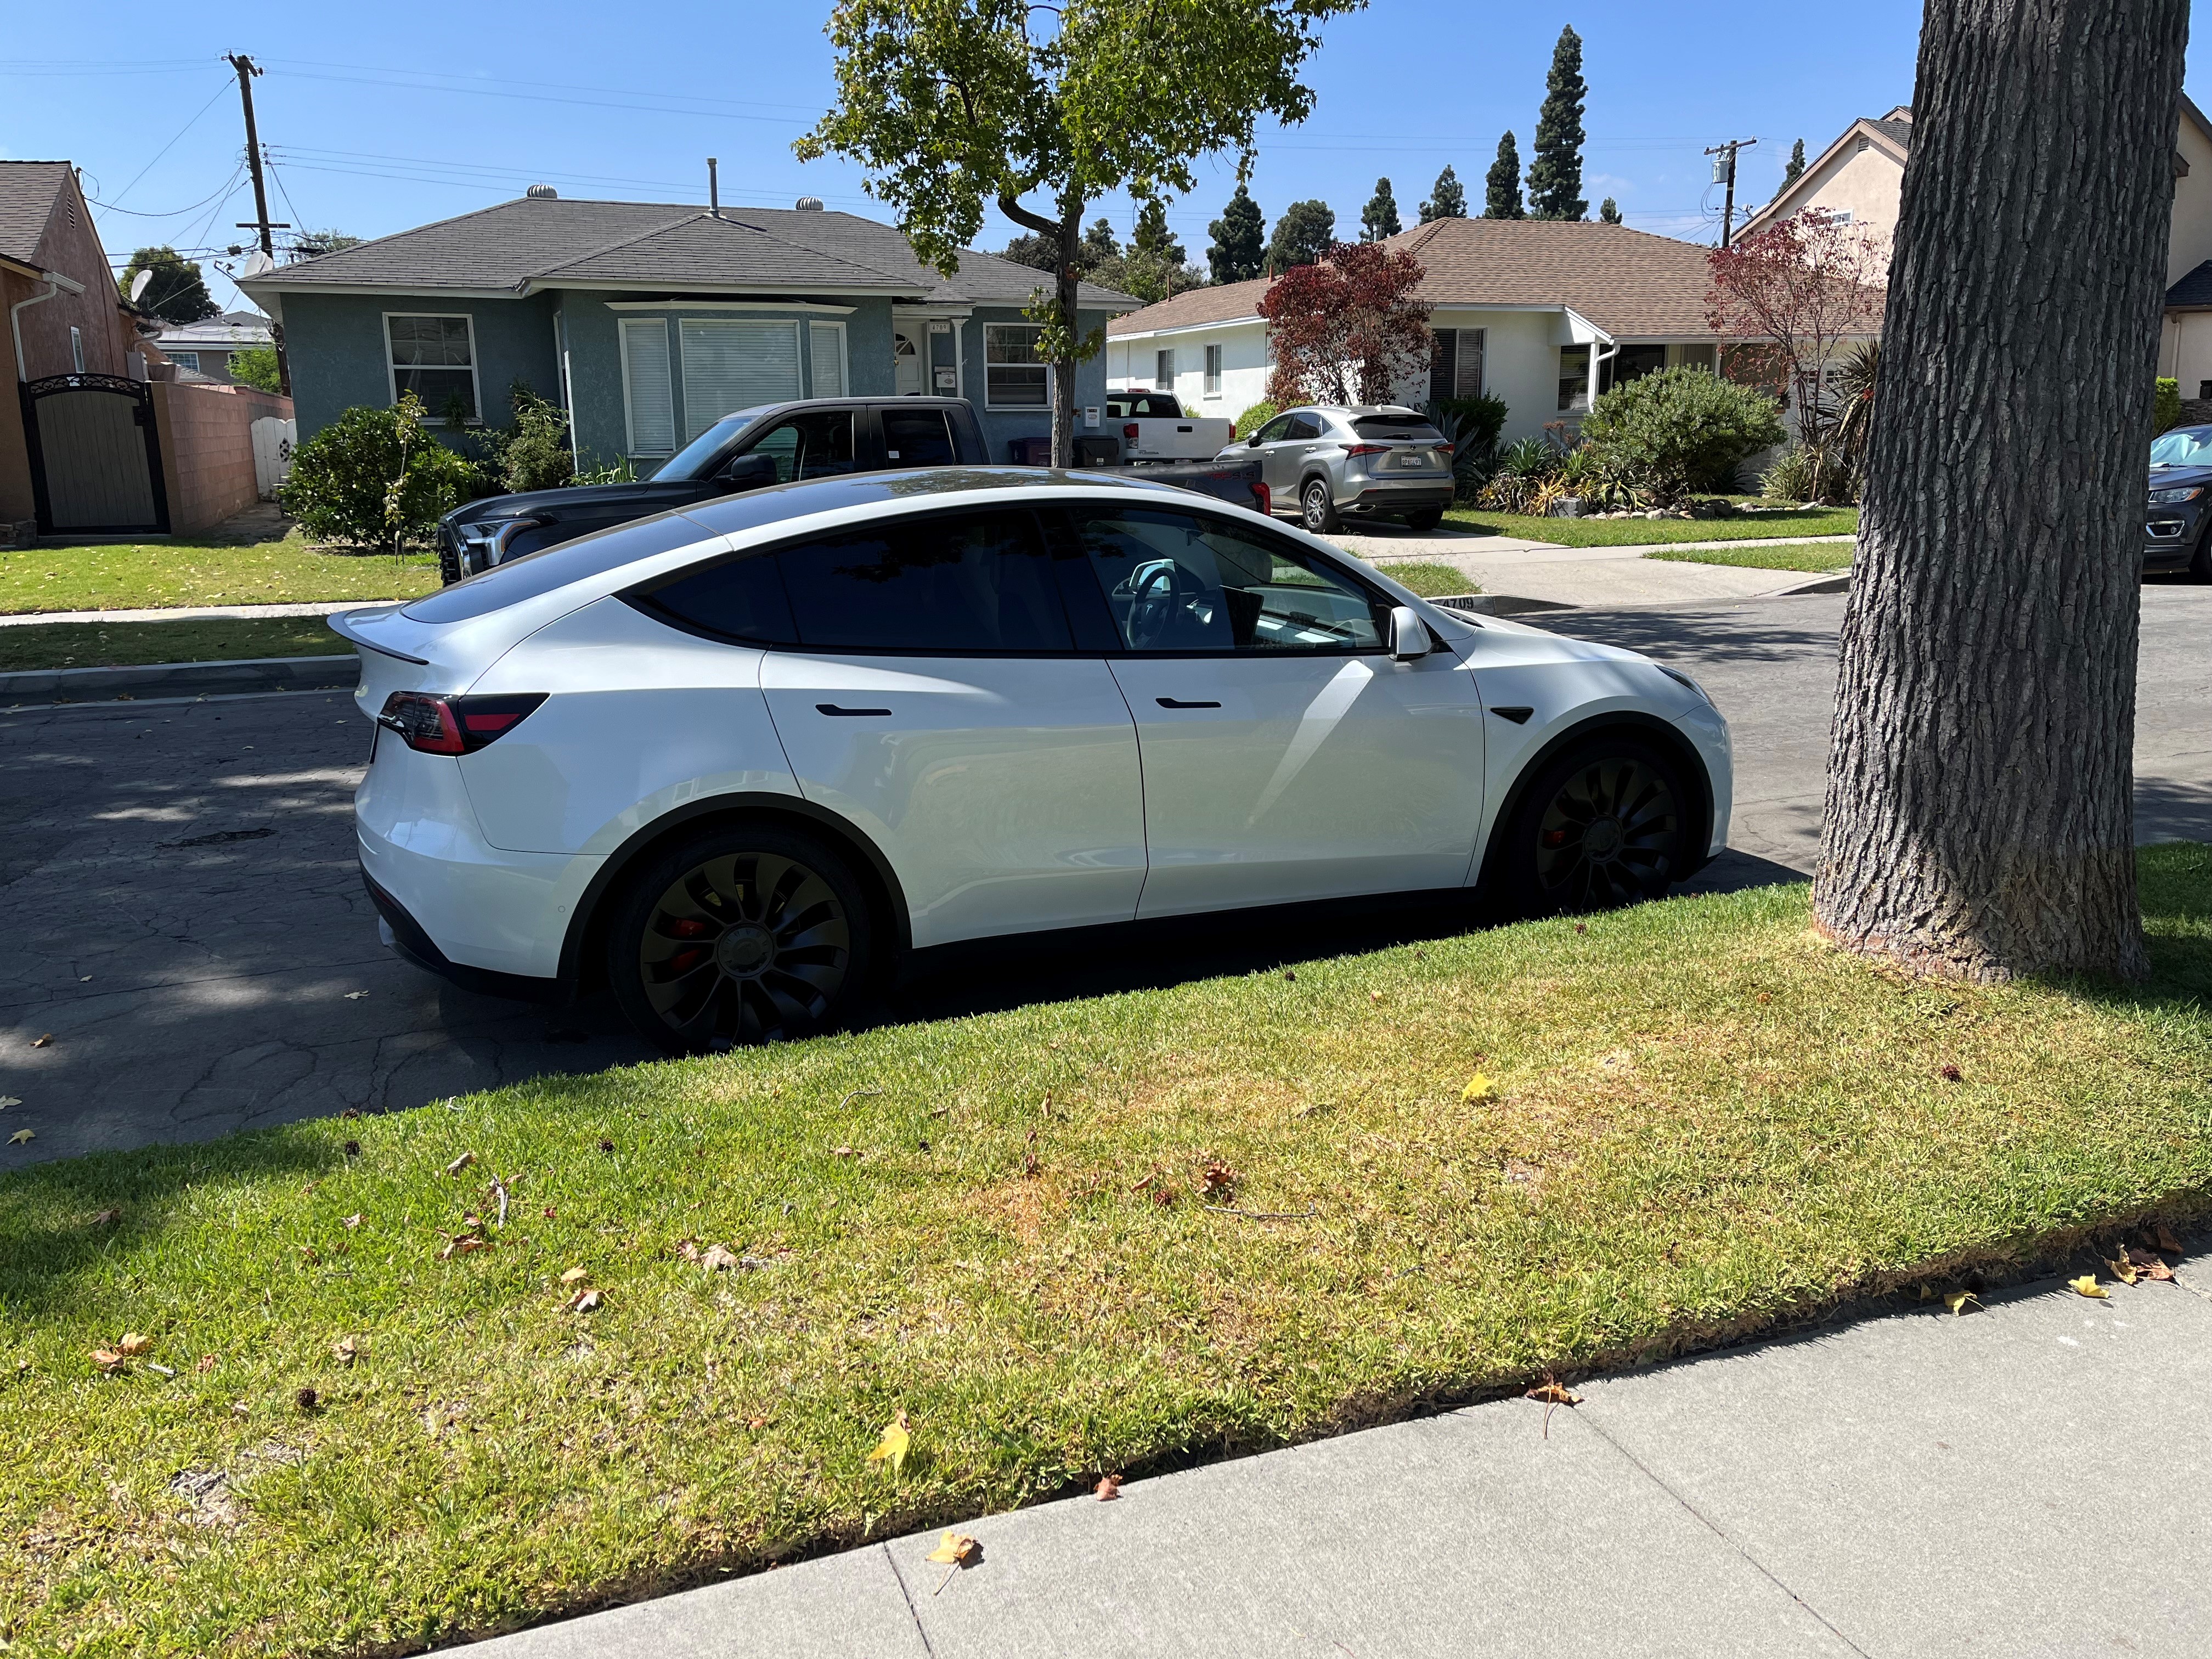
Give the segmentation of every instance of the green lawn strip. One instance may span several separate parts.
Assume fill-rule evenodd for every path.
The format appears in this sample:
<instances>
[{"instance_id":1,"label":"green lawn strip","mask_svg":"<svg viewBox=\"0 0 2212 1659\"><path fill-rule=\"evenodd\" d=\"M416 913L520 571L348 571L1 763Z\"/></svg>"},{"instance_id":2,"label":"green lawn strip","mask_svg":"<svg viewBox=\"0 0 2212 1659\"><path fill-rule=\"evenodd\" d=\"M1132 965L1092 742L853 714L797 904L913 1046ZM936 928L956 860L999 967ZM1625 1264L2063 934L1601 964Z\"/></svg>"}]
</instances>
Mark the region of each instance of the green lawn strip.
<instances>
[{"instance_id":1,"label":"green lawn strip","mask_svg":"<svg viewBox=\"0 0 2212 1659\"><path fill-rule=\"evenodd\" d=\"M403 561L390 556L312 551L298 537L258 544L178 543L47 547L0 551L0 614L181 606L404 599L434 592L441 586L434 555L410 554Z\"/></svg>"},{"instance_id":2,"label":"green lawn strip","mask_svg":"<svg viewBox=\"0 0 2212 1659\"><path fill-rule=\"evenodd\" d=\"M1812 932L1801 885L1523 926L1272 972L519 1085L414 1110L28 1167L0 1183L0 1626L21 1651L180 1656L396 1652L1080 1489L1108 1469L1136 1473L1286 1443L1760 1327L1922 1277L2021 1259L2057 1233L2126 1218L2212 1184L2212 849L2176 845L2142 854L2155 979L2145 988L1918 983L1832 951ZM883 1424L904 1409L915 1449L897 1476L864 1461ZM1241 1173L1222 1205L1305 1218L1261 1221L1206 1208L1198 1186L1212 1158ZM108 1376L88 1355L130 1331L151 1345ZM692 1240L760 1264L714 1273L684 1256ZM572 1266L605 1297L595 1311L563 1311ZM26 1073L10 1127L50 1108ZM1496 1099L1462 1097L1475 1071L1497 1080ZM440 1259L450 1234L496 1241Z\"/></svg>"},{"instance_id":3,"label":"green lawn strip","mask_svg":"<svg viewBox=\"0 0 2212 1659\"><path fill-rule=\"evenodd\" d=\"M354 649L329 629L322 617L220 618L135 623L27 623L0 627L0 672L339 654Z\"/></svg>"},{"instance_id":4,"label":"green lawn strip","mask_svg":"<svg viewBox=\"0 0 2212 1659\"><path fill-rule=\"evenodd\" d=\"M1690 548L1649 552L1643 556L1648 559L1737 567L1819 572L1848 569L1853 560L1854 545L1847 543L1795 543L1734 549Z\"/></svg>"},{"instance_id":5,"label":"green lawn strip","mask_svg":"<svg viewBox=\"0 0 2212 1659\"><path fill-rule=\"evenodd\" d=\"M1420 597L1431 598L1481 592L1480 585L1465 573L1446 564L1427 562L1389 562L1375 565L1375 568Z\"/></svg>"},{"instance_id":6,"label":"green lawn strip","mask_svg":"<svg viewBox=\"0 0 2212 1659\"><path fill-rule=\"evenodd\" d=\"M1629 546L1674 542L1856 534L1858 509L1846 507L1761 512L1737 519L1699 520L1662 519L1577 520L1502 514L1472 508L1451 508L1446 512L1445 524L1459 530L1522 538L1571 546Z\"/></svg>"}]
</instances>

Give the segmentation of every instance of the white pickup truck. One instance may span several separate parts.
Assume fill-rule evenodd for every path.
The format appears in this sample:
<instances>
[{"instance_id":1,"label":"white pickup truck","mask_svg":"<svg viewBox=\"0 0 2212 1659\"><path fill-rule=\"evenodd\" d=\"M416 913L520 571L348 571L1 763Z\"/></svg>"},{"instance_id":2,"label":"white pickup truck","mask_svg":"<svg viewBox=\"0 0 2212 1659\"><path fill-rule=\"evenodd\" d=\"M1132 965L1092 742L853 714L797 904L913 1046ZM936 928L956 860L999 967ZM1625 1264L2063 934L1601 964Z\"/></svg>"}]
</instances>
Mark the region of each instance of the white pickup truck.
<instances>
[{"instance_id":1,"label":"white pickup truck","mask_svg":"<svg viewBox=\"0 0 2212 1659\"><path fill-rule=\"evenodd\" d=\"M1121 438L1123 461L1136 465L1173 461L1212 459L1234 440L1234 422L1225 417L1195 417L1185 414L1172 392L1131 388L1107 392L1105 431Z\"/></svg>"}]
</instances>

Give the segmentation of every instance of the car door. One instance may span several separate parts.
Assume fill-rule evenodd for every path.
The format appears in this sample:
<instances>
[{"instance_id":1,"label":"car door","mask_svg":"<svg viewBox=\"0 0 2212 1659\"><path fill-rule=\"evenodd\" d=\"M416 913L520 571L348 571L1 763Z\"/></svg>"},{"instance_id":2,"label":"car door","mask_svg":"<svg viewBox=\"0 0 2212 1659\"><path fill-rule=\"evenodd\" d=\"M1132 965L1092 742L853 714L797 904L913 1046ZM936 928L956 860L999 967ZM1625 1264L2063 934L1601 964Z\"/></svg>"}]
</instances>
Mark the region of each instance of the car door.
<instances>
[{"instance_id":1,"label":"car door","mask_svg":"<svg viewBox=\"0 0 2212 1659\"><path fill-rule=\"evenodd\" d=\"M854 410L848 409L801 410L774 424L748 445L742 454L768 457L775 466L777 483L852 473L858 470Z\"/></svg>"},{"instance_id":2,"label":"car door","mask_svg":"<svg viewBox=\"0 0 2212 1659\"><path fill-rule=\"evenodd\" d=\"M914 514L860 524L781 548L773 556L790 605L792 648L769 652L761 675L769 712L803 794L866 833L888 860L903 890L916 946L1005 933L1127 920L1133 915L1145 872L1141 786L1133 724L1111 672L1099 654L1076 653L1055 571L1028 509Z\"/></svg>"},{"instance_id":3,"label":"car door","mask_svg":"<svg viewBox=\"0 0 2212 1659\"><path fill-rule=\"evenodd\" d=\"M907 406L892 404L878 406L886 466L952 465L958 459L947 413L942 407L931 405Z\"/></svg>"},{"instance_id":4,"label":"car door","mask_svg":"<svg viewBox=\"0 0 2212 1659\"><path fill-rule=\"evenodd\" d=\"M1074 510L1074 533L1105 597L1121 648L1110 663L1136 720L1142 767L1149 871L1138 908L1143 917L1364 893L1462 886L1467 878L1483 799L1483 715L1469 672L1446 649L1401 664L1388 653L1388 599L1288 536L1191 510L1098 504Z\"/></svg>"},{"instance_id":5,"label":"car door","mask_svg":"<svg viewBox=\"0 0 2212 1659\"><path fill-rule=\"evenodd\" d=\"M1295 413L1279 416L1262 428L1253 441L1260 448L1263 478L1276 501L1294 506L1300 478L1300 465L1312 441L1319 435L1319 423L1310 415Z\"/></svg>"}]
</instances>

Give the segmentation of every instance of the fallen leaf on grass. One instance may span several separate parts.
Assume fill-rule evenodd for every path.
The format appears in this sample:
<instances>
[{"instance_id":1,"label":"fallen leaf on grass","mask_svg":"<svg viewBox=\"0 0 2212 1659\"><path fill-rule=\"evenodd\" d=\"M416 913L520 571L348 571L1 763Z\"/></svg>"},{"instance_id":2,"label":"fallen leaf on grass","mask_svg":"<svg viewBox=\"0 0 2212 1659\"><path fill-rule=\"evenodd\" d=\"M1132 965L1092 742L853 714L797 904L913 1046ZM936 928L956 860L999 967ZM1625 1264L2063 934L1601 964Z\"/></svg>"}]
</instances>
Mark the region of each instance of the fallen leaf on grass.
<instances>
[{"instance_id":1,"label":"fallen leaf on grass","mask_svg":"<svg viewBox=\"0 0 2212 1659\"><path fill-rule=\"evenodd\" d=\"M477 1161L477 1155L471 1151L463 1152L447 1166L446 1174L449 1176L456 1176Z\"/></svg>"},{"instance_id":2,"label":"fallen leaf on grass","mask_svg":"<svg viewBox=\"0 0 2212 1659\"><path fill-rule=\"evenodd\" d=\"M882 1430L878 1443L867 1455L866 1462L872 1464L884 1463L894 1479L900 1475L911 1444L910 1425L906 1413L901 1409ZM941 1559L933 1555L932 1559Z\"/></svg>"},{"instance_id":3,"label":"fallen leaf on grass","mask_svg":"<svg viewBox=\"0 0 2212 1659\"><path fill-rule=\"evenodd\" d=\"M90 1357L98 1367L104 1371L113 1371L124 1364L125 1356L114 1350L105 1348L96 1348L90 1352Z\"/></svg>"},{"instance_id":4,"label":"fallen leaf on grass","mask_svg":"<svg viewBox=\"0 0 2212 1659\"><path fill-rule=\"evenodd\" d=\"M589 1271L579 1264L566 1270L560 1276L560 1282L565 1285L574 1285L589 1278Z\"/></svg>"},{"instance_id":5,"label":"fallen leaf on grass","mask_svg":"<svg viewBox=\"0 0 2212 1659\"><path fill-rule=\"evenodd\" d=\"M341 1338L332 1345L333 1357L341 1366L352 1366L357 1356L357 1345L355 1337L349 1334Z\"/></svg>"},{"instance_id":6,"label":"fallen leaf on grass","mask_svg":"<svg viewBox=\"0 0 2212 1659\"><path fill-rule=\"evenodd\" d=\"M2087 1297L2100 1299L2109 1299L2109 1292L2100 1285L2093 1273L2068 1280L2068 1287L2079 1295Z\"/></svg>"},{"instance_id":7,"label":"fallen leaf on grass","mask_svg":"<svg viewBox=\"0 0 2212 1659\"><path fill-rule=\"evenodd\" d=\"M944 1534L939 1546L927 1557L927 1561L948 1565L948 1573L932 1593L937 1595L959 1570L974 1565L981 1559L981 1548L979 1541L971 1536L947 1529Z\"/></svg>"},{"instance_id":8,"label":"fallen leaf on grass","mask_svg":"<svg viewBox=\"0 0 2212 1659\"><path fill-rule=\"evenodd\" d=\"M1962 1291L1946 1294L1943 1298L1944 1304L1950 1313L1955 1316L1962 1316L1969 1302L1978 1304L1979 1298L1972 1291Z\"/></svg>"},{"instance_id":9,"label":"fallen leaf on grass","mask_svg":"<svg viewBox=\"0 0 2212 1659\"><path fill-rule=\"evenodd\" d=\"M579 1313L594 1312L602 1304L602 1291L597 1289L586 1289L580 1291L564 1305L563 1310Z\"/></svg>"},{"instance_id":10,"label":"fallen leaf on grass","mask_svg":"<svg viewBox=\"0 0 2212 1659\"><path fill-rule=\"evenodd\" d=\"M17 1131L9 1137L9 1144L14 1145L27 1143L34 1139L34 1133L28 1127Z\"/></svg>"},{"instance_id":11,"label":"fallen leaf on grass","mask_svg":"<svg viewBox=\"0 0 2212 1659\"><path fill-rule=\"evenodd\" d=\"M1094 1488L1098 1501L1114 1501L1119 1498L1122 1476L1117 1474L1110 1474L1103 1477Z\"/></svg>"},{"instance_id":12,"label":"fallen leaf on grass","mask_svg":"<svg viewBox=\"0 0 2212 1659\"><path fill-rule=\"evenodd\" d=\"M1947 1063L1939 1067L1939 1074L1944 1080L1955 1083L1962 1080L1962 1071L1955 1063Z\"/></svg>"},{"instance_id":13,"label":"fallen leaf on grass","mask_svg":"<svg viewBox=\"0 0 2212 1659\"><path fill-rule=\"evenodd\" d=\"M120 1219L123 1211L118 1207L109 1207L96 1212L90 1224L96 1226L112 1224Z\"/></svg>"},{"instance_id":14,"label":"fallen leaf on grass","mask_svg":"<svg viewBox=\"0 0 2212 1659\"><path fill-rule=\"evenodd\" d=\"M718 1243L708 1247L698 1258L704 1271L710 1273L729 1269L738 1266L740 1259L725 1246Z\"/></svg>"},{"instance_id":15,"label":"fallen leaf on grass","mask_svg":"<svg viewBox=\"0 0 2212 1659\"><path fill-rule=\"evenodd\" d=\"M311 1387L301 1387L295 1396L296 1407L303 1413L313 1415L321 1409L321 1401L317 1390Z\"/></svg>"},{"instance_id":16,"label":"fallen leaf on grass","mask_svg":"<svg viewBox=\"0 0 2212 1659\"><path fill-rule=\"evenodd\" d=\"M1239 1173L1218 1159L1206 1162L1200 1173L1204 1195L1209 1197L1233 1195L1236 1188L1241 1180Z\"/></svg>"},{"instance_id":17,"label":"fallen leaf on grass","mask_svg":"<svg viewBox=\"0 0 2212 1659\"><path fill-rule=\"evenodd\" d=\"M153 1339L135 1332L126 1332L117 1346L125 1357L136 1357L145 1352L153 1346Z\"/></svg>"},{"instance_id":18,"label":"fallen leaf on grass","mask_svg":"<svg viewBox=\"0 0 2212 1659\"><path fill-rule=\"evenodd\" d=\"M194 1370L200 1374L205 1374L215 1370L218 1363L214 1354L203 1354L196 1364Z\"/></svg>"},{"instance_id":19,"label":"fallen leaf on grass","mask_svg":"<svg viewBox=\"0 0 2212 1659\"><path fill-rule=\"evenodd\" d=\"M1474 1103L1491 1100L1496 1097L1497 1088L1493 1080L1483 1073L1478 1073L1472 1077L1462 1090L1463 1102Z\"/></svg>"},{"instance_id":20,"label":"fallen leaf on grass","mask_svg":"<svg viewBox=\"0 0 2212 1659\"><path fill-rule=\"evenodd\" d=\"M343 1218L341 1224L349 1230L356 1229L362 1224L363 1217L362 1213L356 1212Z\"/></svg>"}]
</instances>

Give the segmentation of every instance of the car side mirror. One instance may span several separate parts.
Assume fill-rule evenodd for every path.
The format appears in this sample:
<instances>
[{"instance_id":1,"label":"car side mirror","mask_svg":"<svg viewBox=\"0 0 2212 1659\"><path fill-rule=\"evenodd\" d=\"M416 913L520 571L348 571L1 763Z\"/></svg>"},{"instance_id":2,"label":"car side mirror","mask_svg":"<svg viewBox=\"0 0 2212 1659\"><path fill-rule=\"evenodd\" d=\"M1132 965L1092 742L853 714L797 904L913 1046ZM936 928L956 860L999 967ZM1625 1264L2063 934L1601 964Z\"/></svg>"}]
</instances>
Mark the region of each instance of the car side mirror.
<instances>
[{"instance_id":1,"label":"car side mirror","mask_svg":"<svg viewBox=\"0 0 2212 1659\"><path fill-rule=\"evenodd\" d=\"M732 489L744 489L778 483L779 475L774 457L765 453L748 453L735 457L722 468L719 481L730 485Z\"/></svg>"},{"instance_id":2,"label":"car side mirror","mask_svg":"<svg viewBox=\"0 0 2212 1659\"><path fill-rule=\"evenodd\" d=\"M1415 660L1430 653L1431 638L1426 624L1412 607L1400 605L1390 611L1389 636L1390 654L1394 659L1401 662Z\"/></svg>"}]
</instances>

